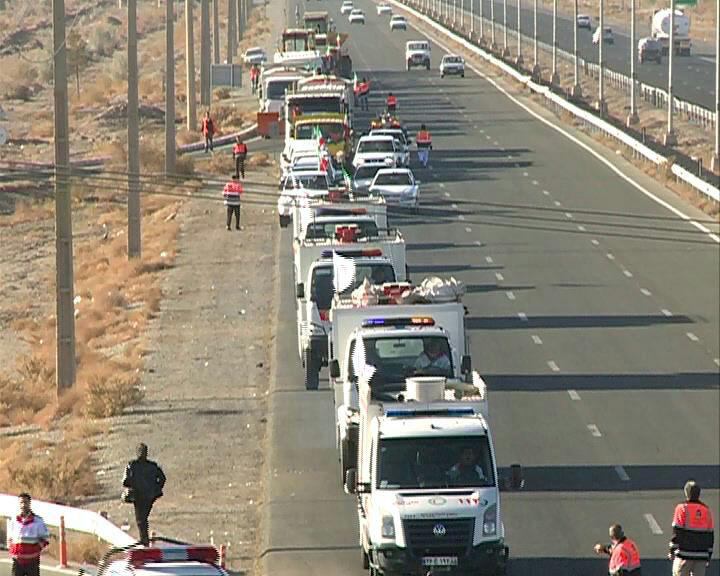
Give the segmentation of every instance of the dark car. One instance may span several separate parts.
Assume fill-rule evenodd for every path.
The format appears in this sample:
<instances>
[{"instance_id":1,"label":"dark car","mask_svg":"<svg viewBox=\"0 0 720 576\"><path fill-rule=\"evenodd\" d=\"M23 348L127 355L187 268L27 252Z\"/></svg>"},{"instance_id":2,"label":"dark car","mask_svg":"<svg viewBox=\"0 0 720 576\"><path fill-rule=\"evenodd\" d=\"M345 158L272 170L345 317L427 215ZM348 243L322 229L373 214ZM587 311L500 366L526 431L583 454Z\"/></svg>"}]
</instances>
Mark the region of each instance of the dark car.
<instances>
[{"instance_id":1,"label":"dark car","mask_svg":"<svg viewBox=\"0 0 720 576\"><path fill-rule=\"evenodd\" d=\"M656 61L659 65L662 61L662 53L663 51L661 43L653 38L647 37L641 39L638 44L638 59L641 64L648 61Z\"/></svg>"}]
</instances>

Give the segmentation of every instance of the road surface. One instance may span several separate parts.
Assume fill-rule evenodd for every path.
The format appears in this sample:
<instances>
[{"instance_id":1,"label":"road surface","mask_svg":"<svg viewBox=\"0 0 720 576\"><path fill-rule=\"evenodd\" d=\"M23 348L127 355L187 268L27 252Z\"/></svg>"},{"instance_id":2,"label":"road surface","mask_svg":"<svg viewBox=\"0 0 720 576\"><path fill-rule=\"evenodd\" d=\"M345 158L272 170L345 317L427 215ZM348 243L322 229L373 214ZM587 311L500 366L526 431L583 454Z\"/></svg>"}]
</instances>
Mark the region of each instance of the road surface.
<instances>
[{"instance_id":1,"label":"road surface","mask_svg":"<svg viewBox=\"0 0 720 576\"><path fill-rule=\"evenodd\" d=\"M680 499L684 482L693 476L704 488L703 498L718 510L720 447L720 355L719 244L651 199L585 151L533 117L469 71L465 79L440 79L436 71L444 50L433 43L433 71L404 71L404 42L419 35L414 31L390 33L387 17L379 18L369 0L355 1L366 13L367 25L350 27L335 5L325 3L341 31L349 30L354 68L374 82L369 105L378 112L385 100L378 87L398 95L400 117L415 130L424 121L433 133L432 170L415 170L422 183L420 214L394 214L390 222L406 236L411 277L417 281L427 275L454 276L466 283L473 363L490 388L490 412L499 464L504 470L517 461L525 468L526 490L502 495L512 576L606 575L607 563L591 554L593 543L606 540L608 525L619 521L641 547L644 576L668 575L667 549L673 505ZM331 394L325 381L318 392L305 392L297 352L290 235L284 231L279 247L280 293L276 378L271 396L270 475L263 559L267 575L361 575L355 501L340 490ZM671 202L680 205L649 179L632 171L642 183ZM720 574L716 562L707 575Z\"/></svg>"}]
</instances>

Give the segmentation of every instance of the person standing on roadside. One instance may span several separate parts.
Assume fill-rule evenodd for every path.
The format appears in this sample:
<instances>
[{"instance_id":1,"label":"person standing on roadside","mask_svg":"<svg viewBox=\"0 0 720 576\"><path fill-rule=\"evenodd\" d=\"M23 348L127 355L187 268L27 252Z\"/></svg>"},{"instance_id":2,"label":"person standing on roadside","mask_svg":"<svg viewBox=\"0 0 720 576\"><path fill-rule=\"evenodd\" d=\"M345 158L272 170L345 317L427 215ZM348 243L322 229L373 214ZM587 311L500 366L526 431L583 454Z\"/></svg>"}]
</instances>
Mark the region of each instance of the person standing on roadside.
<instances>
[{"instance_id":1,"label":"person standing on roadside","mask_svg":"<svg viewBox=\"0 0 720 576\"><path fill-rule=\"evenodd\" d=\"M252 95L257 93L260 74L260 68L256 63L251 66L250 73L251 83Z\"/></svg>"},{"instance_id":2,"label":"person standing on roadside","mask_svg":"<svg viewBox=\"0 0 720 576\"><path fill-rule=\"evenodd\" d=\"M714 530L712 513L707 505L700 501L701 488L695 481L689 480L684 487L685 501L677 505L675 509L672 524L672 535L668 557L673 563L672 572L673 576L704 576L711 557L714 544Z\"/></svg>"},{"instance_id":3,"label":"person standing on roadside","mask_svg":"<svg viewBox=\"0 0 720 576\"><path fill-rule=\"evenodd\" d=\"M202 120L202 131L204 138L205 142L205 146L204 150L206 154L209 151L213 151L213 139L215 131L214 123L210 115L210 111L206 110L205 114Z\"/></svg>"},{"instance_id":4,"label":"person standing on roadside","mask_svg":"<svg viewBox=\"0 0 720 576\"><path fill-rule=\"evenodd\" d=\"M148 446L141 442L136 449L136 459L129 462L125 470L122 485L126 489L123 494L123 501L134 504L135 517L139 533L140 541L144 546L149 546L149 527L148 518L155 501L163 495L163 490L166 480L165 475L159 465L153 461L148 460Z\"/></svg>"},{"instance_id":5,"label":"person standing on roadside","mask_svg":"<svg viewBox=\"0 0 720 576\"><path fill-rule=\"evenodd\" d=\"M610 556L608 570L609 576L641 576L641 563L639 551L635 542L625 536L622 527L618 524L613 524L609 529L609 535L611 540L611 544L605 545L597 543L594 547L595 553L599 555L606 555Z\"/></svg>"},{"instance_id":6,"label":"person standing on roadside","mask_svg":"<svg viewBox=\"0 0 720 576\"><path fill-rule=\"evenodd\" d=\"M243 193L243 184L239 181L237 173L232 175L232 180L225 185L223 192L224 202L227 209L227 222L226 224L227 230L231 230L231 226L233 215L235 216L236 224L236 229L240 231L240 212L241 196Z\"/></svg>"},{"instance_id":7,"label":"person standing on roadside","mask_svg":"<svg viewBox=\"0 0 720 576\"><path fill-rule=\"evenodd\" d=\"M239 135L233 148L233 157L235 161L235 177L237 178L241 176L244 180L245 174L245 161L247 156L248 150L247 146Z\"/></svg>"},{"instance_id":8,"label":"person standing on roadside","mask_svg":"<svg viewBox=\"0 0 720 576\"><path fill-rule=\"evenodd\" d=\"M42 550L49 545L49 532L42 518L33 513L31 506L32 501L30 493L23 492L19 496L19 513L10 523L8 537L9 553L12 560L12 576L40 576L40 557Z\"/></svg>"}]
</instances>

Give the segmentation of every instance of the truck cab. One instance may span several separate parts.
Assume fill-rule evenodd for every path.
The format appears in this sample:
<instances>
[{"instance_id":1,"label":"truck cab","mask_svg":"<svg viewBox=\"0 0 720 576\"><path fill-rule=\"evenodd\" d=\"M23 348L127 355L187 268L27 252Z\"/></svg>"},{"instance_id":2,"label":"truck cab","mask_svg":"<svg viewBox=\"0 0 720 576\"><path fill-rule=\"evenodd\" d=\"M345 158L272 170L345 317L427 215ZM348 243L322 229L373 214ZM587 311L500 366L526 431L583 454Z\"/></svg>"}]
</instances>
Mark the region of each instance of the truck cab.
<instances>
[{"instance_id":1,"label":"truck cab","mask_svg":"<svg viewBox=\"0 0 720 576\"><path fill-rule=\"evenodd\" d=\"M505 574L509 549L505 544L496 459L488 417L486 385L479 378L471 385L452 386L445 378L408 378L401 401L373 401L367 382L361 385L361 428L357 467L349 469L347 483L351 493L358 494L358 512L363 565L380 574L425 574L429 571L456 574L499 576Z\"/></svg>"},{"instance_id":2,"label":"truck cab","mask_svg":"<svg viewBox=\"0 0 720 576\"><path fill-rule=\"evenodd\" d=\"M278 49L274 55L274 63L289 66L304 67L313 70L323 65L322 57L315 44L315 32L297 28L288 28L283 31L281 37L279 44Z\"/></svg>"}]
</instances>

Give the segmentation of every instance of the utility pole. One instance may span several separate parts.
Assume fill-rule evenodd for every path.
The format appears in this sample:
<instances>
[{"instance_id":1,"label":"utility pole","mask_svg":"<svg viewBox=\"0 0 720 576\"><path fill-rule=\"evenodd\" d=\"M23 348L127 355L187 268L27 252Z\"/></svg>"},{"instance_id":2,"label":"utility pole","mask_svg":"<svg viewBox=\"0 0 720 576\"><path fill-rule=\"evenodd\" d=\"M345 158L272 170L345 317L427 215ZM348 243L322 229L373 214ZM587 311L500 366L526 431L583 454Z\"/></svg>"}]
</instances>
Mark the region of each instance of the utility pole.
<instances>
[{"instance_id":1,"label":"utility pole","mask_svg":"<svg viewBox=\"0 0 720 576\"><path fill-rule=\"evenodd\" d=\"M137 25L137 0L127 0L128 14L128 50L127 54L128 70L127 142L128 185L128 258L139 258L141 254L141 223L139 174L140 170L139 145L138 74Z\"/></svg>"},{"instance_id":2,"label":"utility pole","mask_svg":"<svg viewBox=\"0 0 720 576\"><path fill-rule=\"evenodd\" d=\"M475 0L470 0L470 34L471 40L474 40L475 30L475 25L474 4Z\"/></svg>"},{"instance_id":3,"label":"utility pole","mask_svg":"<svg viewBox=\"0 0 720 576\"><path fill-rule=\"evenodd\" d=\"M235 0L227 0L227 41L227 64L232 64L235 51L234 46L235 48L234 13Z\"/></svg>"},{"instance_id":4,"label":"utility pole","mask_svg":"<svg viewBox=\"0 0 720 576\"><path fill-rule=\"evenodd\" d=\"M533 66L532 75L534 80L537 81L541 79L541 69L538 58L538 26L537 28L538 20L537 18L538 14L538 0L534 0L533 17Z\"/></svg>"},{"instance_id":5,"label":"utility pole","mask_svg":"<svg viewBox=\"0 0 720 576\"><path fill-rule=\"evenodd\" d=\"M454 29L456 28L457 16L457 0L452 0L453 2L453 6L452 4L453 9L452 14L452 28Z\"/></svg>"},{"instance_id":6,"label":"utility pole","mask_svg":"<svg viewBox=\"0 0 720 576\"><path fill-rule=\"evenodd\" d=\"M460 29L464 31L464 22L465 4L465 0L460 0L461 4L460 5Z\"/></svg>"},{"instance_id":7,"label":"utility pole","mask_svg":"<svg viewBox=\"0 0 720 576\"><path fill-rule=\"evenodd\" d=\"M574 0L574 20L576 24L574 27L574 46L573 53L574 75L574 81L571 94L575 98L581 98L582 92L579 76L579 57L578 34L578 28L577 24L578 16L578 0Z\"/></svg>"},{"instance_id":8,"label":"utility pole","mask_svg":"<svg viewBox=\"0 0 720 576\"><path fill-rule=\"evenodd\" d=\"M210 29L210 11L209 0L201 0L201 40L200 63L200 82L201 84L200 97L202 107L209 107L211 103L211 84L210 80L211 58Z\"/></svg>"},{"instance_id":9,"label":"utility pole","mask_svg":"<svg viewBox=\"0 0 720 576\"><path fill-rule=\"evenodd\" d=\"M711 166L713 171L720 173L720 1L716 5L716 68L716 103L715 108L716 112L715 121L715 144L714 155L712 159Z\"/></svg>"},{"instance_id":10,"label":"utility pole","mask_svg":"<svg viewBox=\"0 0 720 576\"><path fill-rule=\"evenodd\" d=\"M521 18L521 0L517 0L517 49L516 64L519 70L523 66L522 48Z\"/></svg>"},{"instance_id":11,"label":"utility pole","mask_svg":"<svg viewBox=\"0 0 720 576\"><path fill-rule=\"evenodd\" d=\"M213 64L220 64L221 59L220 50L220 38L219 15L219 7L218 5L220 0L212 0L213 8Z\"/></svg>"},{"instance_id":12,"label":"utility pole","mask_svg":"<svg viewBox=\"0 0 720 576\"><path fill-rule=\"evenodd\" d=\"M502 55L504 58L509 56L508 35L507 9L507 0L503 0L503 51Z\"/></svg>"},{"instance_id":13,"label":"utility pole","mask_svg":"<svg viewBox=\"0 0 720 576\"><path fill-rule=\"evenodd\" d=\"M604 117L606 113L606 105L604 97L604 0L600 0L599 28L600 32L598 45L599 55L598 59L599 65L598 94L598 100L597 107L601 117Z\"/></svg>"},{"instance_id":14,"label":"utility pole","mask_svg":"<svg viewBox=\"0 0 720 576\"><path fill-rule=\"evenodd\" d=\"M186 40L185 44L186 50L186 101L187 105L186 112L187 116L186 123L187 130L193 132L196 130L196 119L197 115L196 104L196 97L195 78L196 74L194 58L194 31L193 4L194 0L185 0L185 6Z\"/></svg>"},{"instance_id":15,"label":"utility pole","mask_svg":"<svg viewBox=\"0 0 720 576\"><path fill-rule=\"evenodd\" d=\"M484 40L484 0L478 0L479 2L479 11L480 33L480 38L481 44Z\"/></svg>"},{"instance_id":16,"label":"utility pole","mask_svg":"<svg viewBox=\"0 0 720 576\"><path fill-rule=\"evenodd\" d=\"M165 87L165 171L168 176L173 175L176 170L175 116L175 70L174 47L174 0L166 0L166 56Z\"/></svg>"},{"instance_id":17,"label":"utility pole","mask_svg":"<svg viewBox=\"0 0 720 576\"><path fill-rule=\"evenodd\" d=\"M636 19L635 6L636 0L630 0L631 6L631 26L630 49L630 76L631 80L630 103L630 111L627 120L627 127L636 124L639 120L636 105L637 82L636 61Z\"/></svg>"},{"instance_id":18,"label":"utility pole","mask_svg":"<svg viewBox=\"0 0 720 576\"><path fill-rule=\"evenodd\" d=\"M673 122L674 95L673 94L673 67L675 47L674 45L675 33L674 27L675 25L675 0L671 0L670 5L670 20L669 41L668 64L668 88L667 92L668 96L667 131L664 137L664 146L672 146L676 144L676 138L674 133ZM716 53L716 58L719 56Z\"/></svg>"},{"instance_id":19,"label":"utility pole","mask_svg":"<svg viewBox=\"0 0 720 576\"><path fill-rule=\"evenodd\" d=\"M552 25L553 33L552 56L552 67L551 84L557 86L558 86L560 81L557 66L557 50L558 46L557 35L557 0L553 0L553 27ZM575 28L577 28L577 24L575 22Z\"/></svg>"},{"instance_id":20,"label":"utility pole","mask_svg":"<svg viewBox=\"0 0 720 576\"><path fill-rule=\"evenodd\" d=\"M495 52L497 45L496 47L495 20L495 16L494 11L495 0L490 0L491 18L491 50Z\"/></svg>"},{"instance_id":21,"label":"utility pole","mask_svg":"<svg viewBox=\"0 0 720 576\"><path fill-rule=\"evenodd\" d=\"M244 32L244 20L245 4L244 0L236 0L236 8L237 30L237 39L238 43L242 40Z\"/></svg>"},{"instance_id":22,"label":"utility pole","mask_svg":"<svg viewBox=\"0 0 720 576\"><path fill-rule=\"evenodd\" d=\"M54 97L54 113L56 224L56 381L58 397L63 390L73 386L76 376L75 353L74 297L71 192L70 188L69 137L67 70L65 35L65 9L64 0L53 0L53 50L54 58L53 75Z\"/></svg>"}]
</instances>

